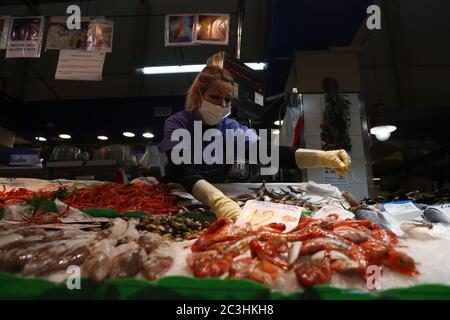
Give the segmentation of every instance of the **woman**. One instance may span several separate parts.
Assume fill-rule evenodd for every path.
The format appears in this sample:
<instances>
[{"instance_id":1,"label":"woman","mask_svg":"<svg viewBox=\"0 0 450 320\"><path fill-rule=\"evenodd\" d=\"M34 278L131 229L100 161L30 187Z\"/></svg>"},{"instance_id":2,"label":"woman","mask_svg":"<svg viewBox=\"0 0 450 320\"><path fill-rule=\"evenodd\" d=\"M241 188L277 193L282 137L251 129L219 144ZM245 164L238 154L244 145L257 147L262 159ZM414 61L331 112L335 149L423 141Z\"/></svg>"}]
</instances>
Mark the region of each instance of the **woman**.
<instances>
[{"instance_id":1,"label":"woman","mask_svg":"<svg viewBox=\"0 0 450 320\"><path fill-rule=\"evenodd\" d=\"M226 165L218 163L209 164L183 164L175 165L171 158L171 151L177 145L179 141L171 141L172 133L177 129L186 129L194 137L194 121L201 121L203 132L211 128L217 128L222 134L225 142L225 130L230 129L236 130L240 129L247 133L246 138L246 147L258 140L258 136L234 120L227 118L231 111L231 102L234 96L234 80L227 70L216 67L205 67L202 72L198 75L189 90L187 96L185 109L173 115L166 120L164 128L164 136L159 148L160 152L165 152L169 160L167 171L169 177L178 182L198 200L212 209L218 217L236 220L241 210L237 203L227 197L223 193L208 182L223 181L226 173ZM322 167L335 168L341 176L346 173L351 161L349 156L345 150L325 151L318 150L298 149L280 146L279 150L280 168L300 168ZM203 143L203 150L209 143Z\"/></svg>"}]
</instances>

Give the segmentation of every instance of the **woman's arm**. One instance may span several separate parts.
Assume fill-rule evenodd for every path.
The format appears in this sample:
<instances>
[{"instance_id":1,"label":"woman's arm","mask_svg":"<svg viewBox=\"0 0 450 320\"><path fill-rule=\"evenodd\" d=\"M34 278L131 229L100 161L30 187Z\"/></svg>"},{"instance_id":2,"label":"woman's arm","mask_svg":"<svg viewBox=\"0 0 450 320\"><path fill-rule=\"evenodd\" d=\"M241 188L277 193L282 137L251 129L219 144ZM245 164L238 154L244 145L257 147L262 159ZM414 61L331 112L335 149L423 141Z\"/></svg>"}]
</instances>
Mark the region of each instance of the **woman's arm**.
<instances>
[{"instance_id":1,"label":"woman's arm","mask_svg":"<svg viewBox=\"0 0 450 320\"><path fill-rule=\"evenodd\" d=\"M226 196L218 189L205 180L191 164L185 164L175 165L171 160L171 151L167 151L166 153L169 160L169 165L172 166L172 170L179 179L179 183L190 193L198 200L212 209L216 216L226 219L236 220L240 213L241 209L237 203Z\"/></svg>"},{"instance_id":2,"label":"woman's arm","mask_svg":"<svg viewBox=\"0 0 450 320\"><path fill-rule=\"evenodd\" d=\"M204 179L202 175L195 169L193 165L189 164L182 164L176 165L172 162L171 157L171 150L166 152L169 163L171 169L177 178L179 183L181 184L186 191L192 194L193 187L198 180Z\"/></svg>"}]
</instances>

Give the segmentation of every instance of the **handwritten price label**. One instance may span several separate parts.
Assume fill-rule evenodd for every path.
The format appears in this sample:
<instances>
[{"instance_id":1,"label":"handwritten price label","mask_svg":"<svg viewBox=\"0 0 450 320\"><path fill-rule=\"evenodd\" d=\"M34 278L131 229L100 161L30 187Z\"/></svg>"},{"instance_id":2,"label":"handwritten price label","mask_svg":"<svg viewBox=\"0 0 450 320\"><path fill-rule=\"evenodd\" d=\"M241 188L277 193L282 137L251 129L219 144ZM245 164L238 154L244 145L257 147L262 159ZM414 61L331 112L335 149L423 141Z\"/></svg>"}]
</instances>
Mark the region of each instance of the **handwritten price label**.
<instances>
[{"instance_id":1,"label":"handwritten price label","mask_svg":"<svg viewBox=\"0 0 450 320\"><path fill-rule=\"evenodd\" d=\"M272 223L282 223L286 225L286 229L285 232L288 232L297 226L303 209L302 207L273 203L251 200L246 203L236 223L238 225L249 224L253 226L258 227Z\"/></svg>"}]
</instances>

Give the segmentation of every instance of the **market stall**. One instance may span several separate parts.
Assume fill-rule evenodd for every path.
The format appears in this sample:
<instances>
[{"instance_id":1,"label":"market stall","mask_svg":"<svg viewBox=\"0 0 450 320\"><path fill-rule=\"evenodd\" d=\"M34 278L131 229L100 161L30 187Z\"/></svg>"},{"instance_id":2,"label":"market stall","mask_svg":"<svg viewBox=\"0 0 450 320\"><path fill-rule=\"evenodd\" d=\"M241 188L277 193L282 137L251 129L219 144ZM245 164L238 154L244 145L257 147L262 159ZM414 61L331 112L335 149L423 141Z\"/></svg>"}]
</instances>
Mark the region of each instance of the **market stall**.
<instances>
[{"instance_id":1,"label":"market stall","mask_svg":"<svg viewBox=\"0 0 450 320\"><path fill-rule=\"evenodd\" d=\"M235 224L215 217L208 209L198 203L176 185L159 184L155 179L138 179L127 185L87 181L16 179L2 179L0 235L0 298L130 299L135 298L263 299L450 299L450 270L441 267L450 261L450 227L446 224L448 205L438 204L448 201L448 193L429 195L409 194L412 200L384 199L367 199L356 203L352 196L330 185L307 183L285 184L221 184L215 185L244 208L242 216ZM279 214L287 209L290 220ZM257 211L268 207L273 214L269 218L267 210Z\"/></svg>"}]
</instances>

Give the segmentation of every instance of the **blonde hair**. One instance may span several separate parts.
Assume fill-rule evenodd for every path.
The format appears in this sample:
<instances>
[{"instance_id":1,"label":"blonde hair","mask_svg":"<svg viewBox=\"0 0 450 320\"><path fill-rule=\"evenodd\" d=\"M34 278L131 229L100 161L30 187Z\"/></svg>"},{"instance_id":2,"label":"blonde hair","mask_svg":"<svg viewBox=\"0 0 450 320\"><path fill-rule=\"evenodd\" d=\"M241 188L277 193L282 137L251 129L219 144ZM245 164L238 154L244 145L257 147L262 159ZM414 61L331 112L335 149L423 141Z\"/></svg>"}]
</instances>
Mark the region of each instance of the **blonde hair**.
<instances>
[{"instance_id":1,"label":"blonde hair","mask_svg":"<svg viewBox=\"0 0 450 320\"><path fill-rule=\"evenodd\" d=\"M197 109L200 104L201 100L200 94L204 92L210 86L213 81L218 80L224 81L232 84L234 89L235 83L233 78L229 71L215 66L207 66L198 74L188 91L185 105L185 109L189 111ZM233 95L235 90L233 90Z\"/></svg>"}]
</instances>

